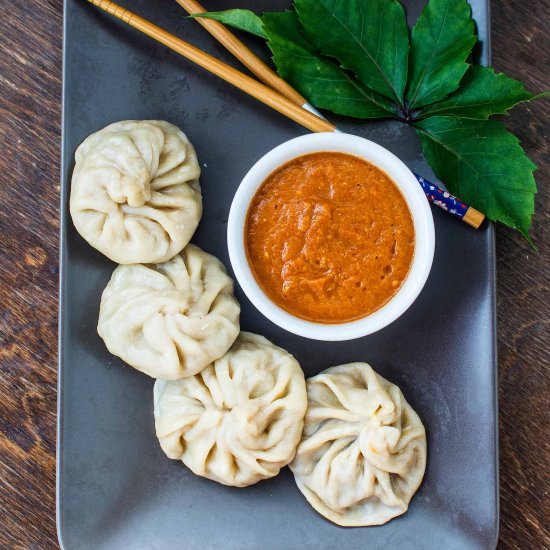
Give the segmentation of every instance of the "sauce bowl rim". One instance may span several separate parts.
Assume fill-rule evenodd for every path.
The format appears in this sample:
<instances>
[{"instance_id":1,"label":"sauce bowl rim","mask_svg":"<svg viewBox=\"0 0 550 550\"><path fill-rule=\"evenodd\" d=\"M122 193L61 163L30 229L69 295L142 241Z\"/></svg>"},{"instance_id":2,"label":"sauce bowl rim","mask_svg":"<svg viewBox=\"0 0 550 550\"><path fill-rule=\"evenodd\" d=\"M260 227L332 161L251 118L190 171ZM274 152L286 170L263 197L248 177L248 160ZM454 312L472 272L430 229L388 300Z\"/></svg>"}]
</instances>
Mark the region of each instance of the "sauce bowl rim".
<instances>
[{"instance_id":1,"label":"sauce bowl rim","mask_svg":"<svg viewBox=\"0 0 550 550\"><path fill-rule=\"evenodd\" d=\"M262 314L278 326L294 334L311 339L327 341L345 341L368 335L380 330L396 320L412 305L422 290L431 270L435 247L435 232L431 208L415 176L401 160L387 149L365 138L343 133L335 132L309 134L286 141L268 152L257 161L243 178L232 201L228 219L227 238L230 261L237 280L247 297ZM255 278L247 258L245 239L245 227L248 210L257 191L271 173L284 164L298 157L315 152L340 152L355 155L368 161L384 171L392 179L403 195L412 215L415 232L415 249L412 263L408 275L397 293L383 306L369 315L350 322L325 324L309 321L295 316L276 305L263 291Z\"/></svg>"}]
</instances>

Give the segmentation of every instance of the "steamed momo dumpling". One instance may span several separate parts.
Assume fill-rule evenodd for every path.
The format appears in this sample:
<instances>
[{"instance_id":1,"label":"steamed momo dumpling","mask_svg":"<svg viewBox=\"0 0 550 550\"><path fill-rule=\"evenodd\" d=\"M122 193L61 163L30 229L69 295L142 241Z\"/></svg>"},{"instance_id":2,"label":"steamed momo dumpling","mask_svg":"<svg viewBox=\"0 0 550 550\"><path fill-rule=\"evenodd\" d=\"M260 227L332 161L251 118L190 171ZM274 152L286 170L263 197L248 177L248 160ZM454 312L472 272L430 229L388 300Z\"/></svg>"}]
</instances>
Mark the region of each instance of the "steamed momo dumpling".
<instances>
[{"instance_id":1,"label":"steamed momo dumpling","mask_svg":"<svg viewBox=\"0 0 550 550\"><path fill-rule=\"evenodd\" d=\"M182 460L194 473L227 485L242 487L276 475L292 460L301 435L307 403L305 380L300 366L292 355L258 335L241 332L232 348L222 357L194 376L171 382L157 380L154 389L154 407L156 432L163 450L169 458Z\"/></svg>"},{"instance_id":2,"label":"steamed momo dumpling","mask_svg":"<svg viewBox=\"0 0 550 550\"><path fill-rule=\"evenodd\" d=\"M399 388L378 375L365 363L353 363L330 368L307 381L308 405L303 435L294 460L290 465L299 488L313 507L321 514L338 525L347 526L362 526L382 524L406 511L411 498L421 483L425 471L427 450L425 430L418 416L405 400Z\"/></svg>"},{"instance_id":3,"label":"steamed momo dumpling","mask_svg":"<svg viewBox=\"0 0 550 550\"><path fill-rule=\"evenodd\" d=\"M202 202L199 181L200 169L194 149L184 133L172 124L162 121L122 121L110 125L86 138L76 151L71 187L70 210L75 227L84 239L112 260L121 264L162 262L168 260L183 249L192 237L202 214Z\"/></svg>"},{"instance_id":4,"label":"steamed momo dumpling","mask_svg":"<svg viewBox=\"0 0 550 550\"><path fill-rule=\"evenodd\" d=\"M233 294L233 282L218 259L190 243L182 252L167 262L150 265L122 265L116 268L102 296L97 330L110 352L119 357L135 368L155 378L174 379L195 374L227 351L238 335L240 307Z\"/></svg>"}]
</instances>

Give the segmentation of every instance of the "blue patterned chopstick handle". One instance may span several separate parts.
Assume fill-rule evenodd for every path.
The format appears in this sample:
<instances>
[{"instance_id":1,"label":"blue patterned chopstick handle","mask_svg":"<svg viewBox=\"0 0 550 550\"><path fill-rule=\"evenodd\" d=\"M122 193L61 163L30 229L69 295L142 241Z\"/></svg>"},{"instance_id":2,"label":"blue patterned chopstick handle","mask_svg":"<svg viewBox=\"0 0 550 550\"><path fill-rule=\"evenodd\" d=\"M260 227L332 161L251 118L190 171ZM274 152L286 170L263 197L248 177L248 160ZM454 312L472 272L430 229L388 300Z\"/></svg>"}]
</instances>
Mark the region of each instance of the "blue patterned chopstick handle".
<instances>
[{"instance_id":1,"label":"blue patterned chopstick handle","mask_svg":"<svg viewBox=\"0 0 550 550\"><path fill-rule=\"evenodd\" d=\"M469 206L448 192L440 188L436 185L427 180L415 173L414 174L422 187L426 196L430 202L461 219L462 219L468 210Z\"/></svg>"}]
</instances>

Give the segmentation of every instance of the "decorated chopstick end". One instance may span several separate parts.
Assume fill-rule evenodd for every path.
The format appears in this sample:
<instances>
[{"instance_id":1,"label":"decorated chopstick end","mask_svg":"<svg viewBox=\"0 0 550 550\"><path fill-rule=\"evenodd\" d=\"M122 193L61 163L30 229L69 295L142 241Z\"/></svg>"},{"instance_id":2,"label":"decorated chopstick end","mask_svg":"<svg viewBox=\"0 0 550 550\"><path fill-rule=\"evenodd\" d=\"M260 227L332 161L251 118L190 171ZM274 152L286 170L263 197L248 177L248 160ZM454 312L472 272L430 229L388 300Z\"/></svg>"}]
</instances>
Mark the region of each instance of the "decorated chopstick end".
<instances>
[{"instance_id":1,"label":"decorated chopstick end","mask_svg":"<svg viewBox=\"0 0 550 550\"><path fill-rule=\"evenodd\" d=\"M429 201L435 205L467 223L476 229L479 228L486 216L480 212L446 191L415 173L415 175Z\"/></svg>"}]
</instances>

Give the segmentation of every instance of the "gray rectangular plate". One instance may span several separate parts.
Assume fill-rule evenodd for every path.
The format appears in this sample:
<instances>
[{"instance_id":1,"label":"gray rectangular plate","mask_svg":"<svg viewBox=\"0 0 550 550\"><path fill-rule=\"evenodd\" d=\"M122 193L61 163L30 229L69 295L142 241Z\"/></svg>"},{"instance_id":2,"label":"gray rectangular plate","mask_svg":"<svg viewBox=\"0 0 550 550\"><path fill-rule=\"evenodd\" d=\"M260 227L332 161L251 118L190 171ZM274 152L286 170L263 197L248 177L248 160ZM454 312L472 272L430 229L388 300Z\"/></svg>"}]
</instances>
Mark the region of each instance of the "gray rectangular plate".
<instances>
[{"instance_id":1,"label":"gray rectangular plate","mask_svg":"<svg viewBox=\"0 0 550 550\"><path fill-rule=\"evenodd\" d=\"M498 527L498 504L494 233L490 224L477 231L435 208L436 252L432 273L419 299L398 321L378 333L362 339L341 343L315 342L292 335L269 323L236 288L242 307L242 328L264 335L294 354L309 377L334 364L367 360L377 371L399 386L425 423L428 435L428 466L424 481L406 514L381 527L344 529L327 522L310 507L296 487L287 467L275 478L244 489L228 488L194 475L179 462L166 459L155 438L152 399L153 381L110 355L96 332L100 295L115 265L89 246L74 230L67 210L75 147L89 134L111 122L124 119L166 119L183 128L195 146L201 163L204 215L193 241L229 265L226 241L226 223L231 200L242 177L257 159L279 143L305 133L304 129L81 0L66 0L64 69L58 461L58 531L65 550L145 550L162 549L211 550L383 549L430 550L494 549ZM128 8L231 64L238 65L197 23L186 18L174 0L120 0ZM357 124L331 117L342 128L378 142L399 156L414 170L431 177L414 132L396 122L368 122ZM240 6L266 10L287 8L289 1L207 0L209 10ZM488 8L486 0L471 2L487 62ZM404 1L411 22L418 16L423 0ZM259 52L265 52L260 42L246 39Z\"/></svg>"}]
</instances>

